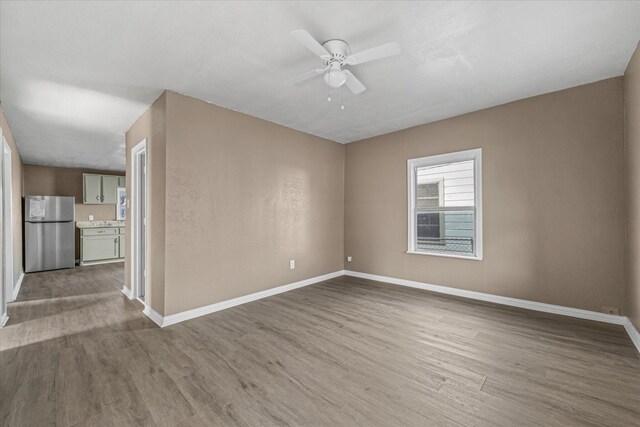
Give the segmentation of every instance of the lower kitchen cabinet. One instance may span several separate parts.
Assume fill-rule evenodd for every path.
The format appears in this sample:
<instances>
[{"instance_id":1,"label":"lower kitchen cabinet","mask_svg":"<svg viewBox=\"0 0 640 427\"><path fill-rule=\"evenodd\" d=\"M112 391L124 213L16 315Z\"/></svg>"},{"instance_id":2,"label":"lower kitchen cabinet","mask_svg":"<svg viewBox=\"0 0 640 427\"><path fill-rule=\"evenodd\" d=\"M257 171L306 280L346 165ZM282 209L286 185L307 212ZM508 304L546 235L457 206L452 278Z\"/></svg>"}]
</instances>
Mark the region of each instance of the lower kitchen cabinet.
<instances>
[{"instance_id":1,"label":"lower kitchen cabinet","mask_svg":"<svg viewBox=\"0 0 640 427\"><path fill-rule=\"evenodd\" d=\"M80 265L85 265L112 262L123 261L125 256L125 239L124 228L111 227L107 228L88 228L80 230Z\"/></svg>"},{"instance_id":2,"label":"lower kitchen cabinet","mask_svg":"<svg viewBox=\"0 0 640 427\"><path fill-rule=\"evenodd\" d=\"M120 234L118 237L119 241L119 257L123 259L124 259L125 255L125 250L126 246L125 241L125 236L124 234Z\"/></svg>"}]
</instances>

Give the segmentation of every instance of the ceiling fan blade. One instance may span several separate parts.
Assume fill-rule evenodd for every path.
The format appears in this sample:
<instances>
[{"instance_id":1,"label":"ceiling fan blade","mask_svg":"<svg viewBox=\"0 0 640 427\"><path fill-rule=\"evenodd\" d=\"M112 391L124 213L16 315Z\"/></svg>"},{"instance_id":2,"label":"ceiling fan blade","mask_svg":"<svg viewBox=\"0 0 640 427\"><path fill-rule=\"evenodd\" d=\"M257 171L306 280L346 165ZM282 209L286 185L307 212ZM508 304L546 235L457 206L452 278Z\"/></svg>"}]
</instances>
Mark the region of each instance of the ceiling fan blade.
<instances>
[{"instance_id":1,"label":"ceiling fan blade","mask_svg":"<svg viewBox=\"0 0 640 427\"><path fill-rule=\"evenodd\" d=\"M391 42L372 48L350 55L347 59L347 63L351 65L355 65L365 63L371 61L388 57L396 55L400 53L400 46L395 42Z\"/></svg>"},{"instance_id":2,"label":"ceiling fan blade","mask_svg":"<svg viewBox=\"0 0 640 427\"><path fill-rule=\"evenodd\" d=\"M286 84L296 84L309 79L315 76L323 73L328 68L323 68L325 69L317 69L307 72L295 77L289 79L284 82Z\"/></svg>"},{"instance_id":3,"label":"ceiling fan blade","mask_svg":"<svg viewBox=\"0 0 640 427\"><path fill-rule=\"evenodd\" d=\"M291 32L291 35L317 56L321 58L324 56L330 56L329 52L316 40L308 33L303 30L296 30Z\"/></svg>"},{"instance_id":4,"label":"ceiling fan blade","mask_svg":"<svg viewBox=\"0 0 640 427\"><path fill-rule=\"evenodd\" d=\"M347 77L345 84L348 88L353 94L358 94L366 90L366 88L351 72L347 70L343 70Z\"/></svg>"}]
</instances>

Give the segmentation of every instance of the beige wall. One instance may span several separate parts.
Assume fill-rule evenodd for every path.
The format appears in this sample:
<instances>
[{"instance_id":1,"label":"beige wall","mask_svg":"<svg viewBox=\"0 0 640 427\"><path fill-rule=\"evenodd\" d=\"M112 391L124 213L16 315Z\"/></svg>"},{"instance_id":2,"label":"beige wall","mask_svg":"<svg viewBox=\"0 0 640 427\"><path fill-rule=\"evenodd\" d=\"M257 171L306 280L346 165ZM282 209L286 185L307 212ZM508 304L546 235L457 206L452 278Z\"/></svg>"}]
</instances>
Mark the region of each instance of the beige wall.
<instances>
[{"instance_id":1,"label":"beige wall","mask_svg":"<svg viewBox=\"0 0 640 427\"><path fill-rule=\"evenodd\" d=\"M144 139L147 138L147 176L149 184L148 193L147 232L147 256L146 260L147 282L147 288L146 301L157 313L164 314L165 288L165 204L166 146L166 91L151 106L131 127L126 134L126 156L127 194L131 196L131 150ZM126 239L127 248L125 262L125 286L131 289L131 235L131 211L127 210Z\"/></svg>"},{"instance_id":2,"label":"beige wall","mask_svg":"<svg viewBox=\"0 0 640 427\"><path fill-rule=\"evenodd\" d=\"M143 139L147 138L149 196L148 235L147 245L150 250L147 260L148 299L153 309L164 316L343 269L344 149L341 145L175 93L167 90L126 134L128 190L131 182L131 149ZM126 284L130 287L130 260L128 251L125 264ZM296 259L296 270L289 270L289 259ZM127 236L129 246L131 233L128 228Z\"/></svg>"},{"instance_id":3,"label":"beige wall","mask_svg":"<svg viewBox=\"0 0 640 427\"><path fill-rule=\"evenodd\" d=\"M344 146L281 126L172 92L167 92L166 257L166 288L165 311L167 315L336 271L343 269L343 202ZM296 270L289 270L290 259L296 259Z\"/></svg>"},{"instance_id":4,"label":"beige wall","mask_svg":"<svg viewBox=\"0 0 640 427\"><path fill-rule=\"evenodd\" d=\"M528 99L346 145L345 208L345 255L354 257L345 269L596 311L601 311L603 306L624 307L625 268L624 257L625 209L624 204L623 109L622 78L615 78ZM477 261L407 254L407 193L406 170L407 159L468 149L483 148L483 200L484 260Z\"/></svg>"},{"instance_id":5,"label":"beige wall","mask_svg":"<svg viewBox=\"0 0 640 427\"><path fill-rule=\"evenodd\" d=\"M20 155L4 113L2 106L0 106L0 125L3 135L11 149L12 180L12 212L13 256L13 265L14 287L23 271L22 226L22 202L23 172L23 164Z\"/></svg>"},{"instance_id":6,"label":"beige wall","mask_svg":"<svg viewBox=\"0 0 640 427\"><path fill-rule=\"evenodd\" d=\"M94 220L116 220L116 205L83 205L83 173L93 173L115 175L123 175L124 172L95 170L74 168L65 168L31 165L24 165L23 173L24 185L24 196L38 195L45 196L66 196L75 197L75 214L76 220L88 220L90 215L94 215ZM76 229L76 259L79 259L79 233Z\"/></svg>"},{"instance_id":7,"label":"beige wall","mask_svg":"<svg viewBox=\"0 0 640 427\"><path fill-rule=\"evenodd\" d=\"M624 75L625 125L625 149L627 180L626 192L628 225L627 230L627 289L626 293L627 305L627 314L636 327L640 330L640 44L636 49Z\"/></svg>"}]
</instances>

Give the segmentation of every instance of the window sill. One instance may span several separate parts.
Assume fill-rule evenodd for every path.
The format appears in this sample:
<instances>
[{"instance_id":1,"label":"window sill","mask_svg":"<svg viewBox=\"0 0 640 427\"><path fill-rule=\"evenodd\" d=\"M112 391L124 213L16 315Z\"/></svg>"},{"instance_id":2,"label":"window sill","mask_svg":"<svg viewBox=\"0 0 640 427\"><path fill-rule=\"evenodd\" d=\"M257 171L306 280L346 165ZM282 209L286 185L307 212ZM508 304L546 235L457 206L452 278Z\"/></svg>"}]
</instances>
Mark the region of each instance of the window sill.
<instances>
[{"instance_id":1,"label":"window sill","mask_svg":"<svg viewBox=\"0 0 640 427\"><path fill-rule=\"evenodd\" d=\"M450 254L436 253L431 252L411 251L406 251L407 254L422 255L442 257L449 258L464 259L469 260L482 261L482 257L478 256Z\"/></svg>"}]
</instances>

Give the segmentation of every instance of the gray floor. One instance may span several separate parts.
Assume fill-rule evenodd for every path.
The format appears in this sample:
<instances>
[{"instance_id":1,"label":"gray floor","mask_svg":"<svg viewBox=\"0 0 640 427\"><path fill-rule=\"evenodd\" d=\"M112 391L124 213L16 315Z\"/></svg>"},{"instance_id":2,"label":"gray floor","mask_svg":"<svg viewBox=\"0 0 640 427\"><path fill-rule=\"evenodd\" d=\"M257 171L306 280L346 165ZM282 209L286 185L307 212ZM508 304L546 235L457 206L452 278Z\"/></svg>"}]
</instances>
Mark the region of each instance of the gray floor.
<instances>
[{"instance_id":1,"label":"gray floor","mask_svg":"<svg viewBox=\"0 0 640 427\"><path fill-rule=\"evenodd\" d=\"M141 314L141 304L127 300L120 292L123 275L122 263L27 275L18 301L10 305L8 325L0 331L0 424L6 426L77 425L185 425L367 425L508 425L638 425L640 418L640 358L622 327L578 320L458 299L366 280L342 277L161 329Z\"/></svg>"}]
</instances>

